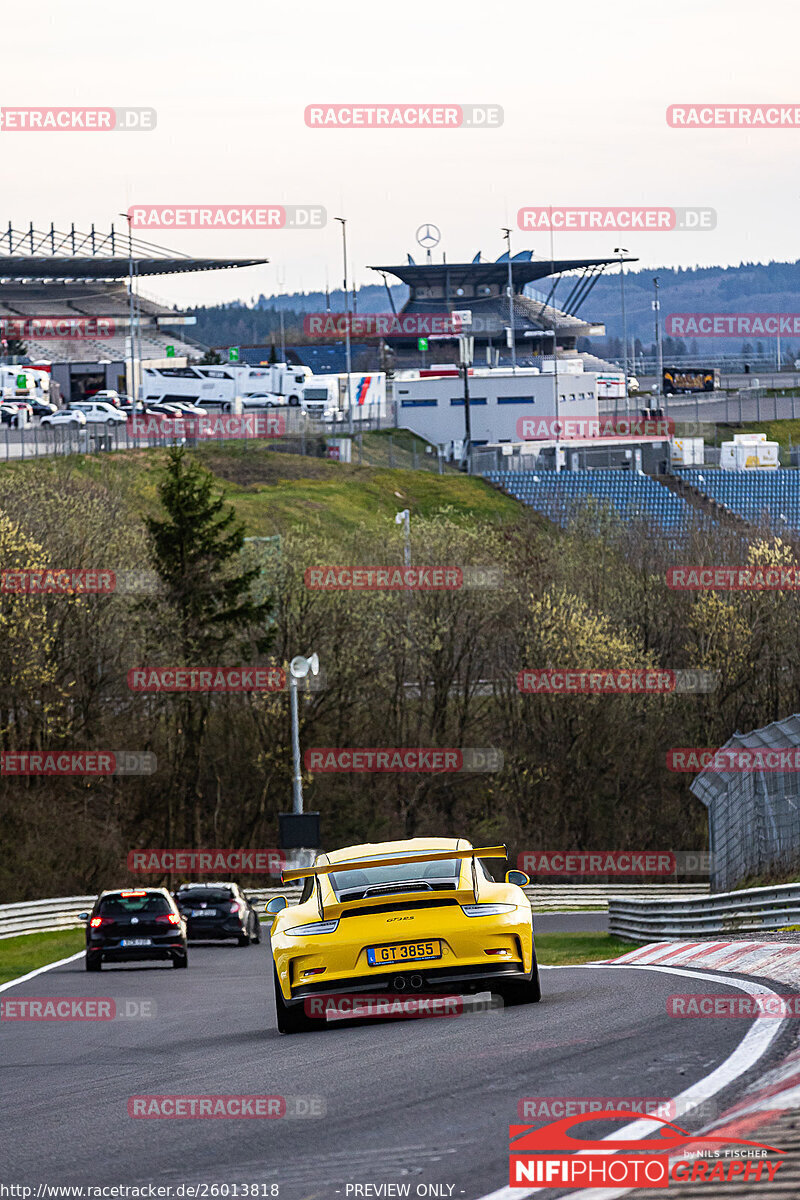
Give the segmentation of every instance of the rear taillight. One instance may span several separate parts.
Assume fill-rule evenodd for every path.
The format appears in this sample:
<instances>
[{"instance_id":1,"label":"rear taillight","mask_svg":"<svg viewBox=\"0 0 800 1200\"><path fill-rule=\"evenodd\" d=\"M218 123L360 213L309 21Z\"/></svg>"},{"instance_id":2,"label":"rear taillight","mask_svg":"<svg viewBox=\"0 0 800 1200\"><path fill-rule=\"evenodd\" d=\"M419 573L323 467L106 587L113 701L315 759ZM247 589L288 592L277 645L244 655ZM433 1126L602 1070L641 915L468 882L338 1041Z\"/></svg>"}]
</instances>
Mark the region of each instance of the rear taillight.
<instances>
[{"instance_id":1,"label":"rear taillight","mask_svg":"<svg viewBox=\"0 0 800 1200\"><path fill-rule=\"evenodd\" d=\"M155 919L156 923L161 923L165 924L178 925L180 921L179 915L175 913L159 914Z\"/></svg>"},{"instance_id":2,"label":"rear taillight","mask_svg":"<svg viewBox=\"0 0 800 1200\"><path fill-rule=\"evenodd\" d=\"M96 928L102 925L105 918L97 916L90 919L90 927Z\"/></svg>"},{"instance_id":3,"label":"rear taillight","mask_svg":"<svg viewBox=\"0 0 800 1200\"><path fill-rule=\"evenodd\" d=\"M238 901L234 901L231 903L231 907L230 911L233 913L240 913L244 911L244 904Z\"/></svg>"}]
</instances>

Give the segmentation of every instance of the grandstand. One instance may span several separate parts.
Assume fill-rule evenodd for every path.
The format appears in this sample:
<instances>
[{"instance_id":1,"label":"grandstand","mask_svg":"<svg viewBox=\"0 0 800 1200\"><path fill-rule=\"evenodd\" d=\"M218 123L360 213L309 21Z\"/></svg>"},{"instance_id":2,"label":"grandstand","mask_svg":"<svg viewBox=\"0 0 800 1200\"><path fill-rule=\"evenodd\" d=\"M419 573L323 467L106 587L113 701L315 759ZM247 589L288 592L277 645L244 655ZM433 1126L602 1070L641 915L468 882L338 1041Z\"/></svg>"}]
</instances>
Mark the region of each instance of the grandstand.
<instances>
[{"instance_id":1,"label":"grandstand","mask_svg":"<svg viewBox=\"0 0 800 1200\"><path fill-rule=\"evenodd\" d=\"M513 256L510 261L507 253L493 262L484 262L480 252L468 263L417 263L408 255L408 264L370 267L384 275L393 275L409 287L409 297L399 316L469 310L473 323L463 331L474 337L475 363L488 361L506 365L511 361L506 339L510 322L507 290L511 276L517 365L539 366L543 355L551 356L555 340L560 358L577 356L577 339L605 335L605 325L584 321L577 313L607 265L619 265L620 258L560 260L536 258L529 249ZM420 354L414 339L386 337L398 368L418 366ZM444 362L457 353L457 338L438 335L432 336L429 351ZM564 277L568 290L561 307L554 305L556 285ZM552 280L548 294L532 291L531 283L547 279ZM587 369L614 370L614 366L592 356L592 365Z\"/></svg>"},{"instance_id":2,"label":"grandstand","mask_svg":"<svg viewBox=\"0 0 800 1200\"><path fill-rule=\"evenodd\" d=\"M541 515L563 528L575 517L584 503L589 500L608 505L623 519L645 518L650 528L672 538L683 534L699 520L697 510L651 476L617 469L595 469L587 471L486 471L486 478L516 499L534 509Z\"/></svg>"},{"instance_id":3,"label":"grandstand","mask_svg":"<svg viewBox=\"0 0 800 1200\"><path fill-rule=\"evenodd\" d=\"M60 363L95 361L124 363L130 352L128 348L131 316L129 286L133 275L136 354L144 360L164 360L169 344L177 357L197 357L206 349L181 331L195 322L193 316L140 293L139 280L145 277L263 265L268 259L200 259L172 251L110 227L107 233L91 228L88 233L76 230L73 224L67 232L54 228L17 230L10 224L0 236L0 315L6 335L25 341L30 361ZM71 320L79 328L82 318L103 318L112 335L102 336L36 337L45 332L47 318Z\"/></svg>"},{"instance_id":4,"label":"grandstand","mask_svg":"<svg viewBox=\"0 0 800 1200\"><path fill-rule=\"evenodd\" d=\"M769 526L775 534L800 531L800 471L783 469L758 471L751 469L744 470L682 469L679 474L680 479L703 495L708 497L736 516L750 523Z\"/></svg>"}]
</instances>

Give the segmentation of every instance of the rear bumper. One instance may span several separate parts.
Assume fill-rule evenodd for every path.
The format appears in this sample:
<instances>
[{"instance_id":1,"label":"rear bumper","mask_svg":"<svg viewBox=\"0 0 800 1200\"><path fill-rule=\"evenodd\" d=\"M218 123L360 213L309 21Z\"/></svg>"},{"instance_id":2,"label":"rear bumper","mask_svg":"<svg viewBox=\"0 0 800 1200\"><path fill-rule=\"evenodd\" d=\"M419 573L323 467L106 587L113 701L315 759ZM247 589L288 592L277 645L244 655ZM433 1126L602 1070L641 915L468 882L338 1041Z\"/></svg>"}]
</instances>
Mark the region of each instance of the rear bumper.
<instances>
[{"instance_id":1,"label":"rear bumper","mask_svg":"<svg viewBox=\"0 0 800 1200\"><path fill-rule=\"evenodd\" d=\"M200 920L195 921L187 920L187 939L192 940L222 940L242 937L247 932L247 928L241 924L238 920L209 922Z\"/></svg>"},{"instance_id":2,"label":"rear bumper","mask_svg":"<svg viewBox=\"0 0 800 1200\"><path fill-rule=\"evenodd\" d=\"M519 963L508 963L487 968L483 966L471 966L422 969L422 964L415 970L399 970L391 974L383 974L379 976L360 976L323 983L301 985L292 989L291 998L284 1000L287 1005L301 1004L305 999L348 993L362 994L371 993L410 996L422 992L447 990L456 994L463 994L491 990L491 983L530 980L531 974L524 971ZM409 981L412 977L421 979L421 984L411 988ZM405 988L399 989L394 982L401 977L405 983Z\"/></svg>"},{"instance_id":3,"label":"rear bumper","mask_svg":"<svg viewBox=\"0 0 800 1200\"><path fill-rule=\"evenodd\" d=\"M98 957L105 961L137 961L173 959L187 954L187 945L183 940L168 942L160 943L145 947L125 947L88 944L86 950L87 956Z\"/></svg>"}]
</instances>

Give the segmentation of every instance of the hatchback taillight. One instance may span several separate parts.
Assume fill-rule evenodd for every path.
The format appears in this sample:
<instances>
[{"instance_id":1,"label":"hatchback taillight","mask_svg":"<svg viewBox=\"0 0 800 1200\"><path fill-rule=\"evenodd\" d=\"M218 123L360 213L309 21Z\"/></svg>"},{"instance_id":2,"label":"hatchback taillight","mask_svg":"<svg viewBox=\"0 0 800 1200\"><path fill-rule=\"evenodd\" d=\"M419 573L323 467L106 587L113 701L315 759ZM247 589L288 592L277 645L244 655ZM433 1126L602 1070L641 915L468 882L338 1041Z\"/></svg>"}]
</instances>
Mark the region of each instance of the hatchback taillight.
<instances>
[{"instance_id":1,"label":"hatchback taillight","mask_svg":"<svg viewBox=\"0 0 800 1200\"><path fill-rule=\"evenodd\" d=\"M230 911L233 913L240 913L244 911L244 906L242 902L236 901L231 902L231 907Z\"/></svg>"},{"instance_id":2,"label":"hatchback taillight","mask_svg":"<svg viewBox=\"0 0 800 1200\"><path fill-rule=\"evenodd\" d=\"M156 923L178 925L180 921L179 915L175 913L159 914L155 919Z\"/></svg>"},{"instance_id":3,"label":"hatchback taillight","mask_svg":"<svg viewBox=\"0 0 800 1200\"><path fill-rule=\"evenodd\" d=\"M99 916L90 918L90 926L94 928L101 926L104 922L108 924L109 918L105 918Z\"/></svg>"}]
</instances>

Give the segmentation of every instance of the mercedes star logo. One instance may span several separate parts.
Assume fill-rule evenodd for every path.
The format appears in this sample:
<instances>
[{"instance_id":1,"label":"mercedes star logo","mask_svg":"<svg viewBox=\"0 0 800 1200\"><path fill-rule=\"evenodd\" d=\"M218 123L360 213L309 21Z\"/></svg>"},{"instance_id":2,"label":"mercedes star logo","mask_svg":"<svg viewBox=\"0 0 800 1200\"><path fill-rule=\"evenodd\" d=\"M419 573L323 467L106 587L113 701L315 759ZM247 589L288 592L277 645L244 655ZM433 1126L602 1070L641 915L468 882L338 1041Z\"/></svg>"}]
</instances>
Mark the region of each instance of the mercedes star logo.
<instances>
[{"instance_id":1,"label":"mercedes star logo","mask_svg":"<svg viewBox=\"0 0 800 1200\"><path fill-rule=\"evenodd\" d=\"M416 239L419 244L424 247L429 248L438 244L441 239L441 233L438 227L432 224L426 223L417 228L416 235Z\"/></svg>"}]
</instances>

